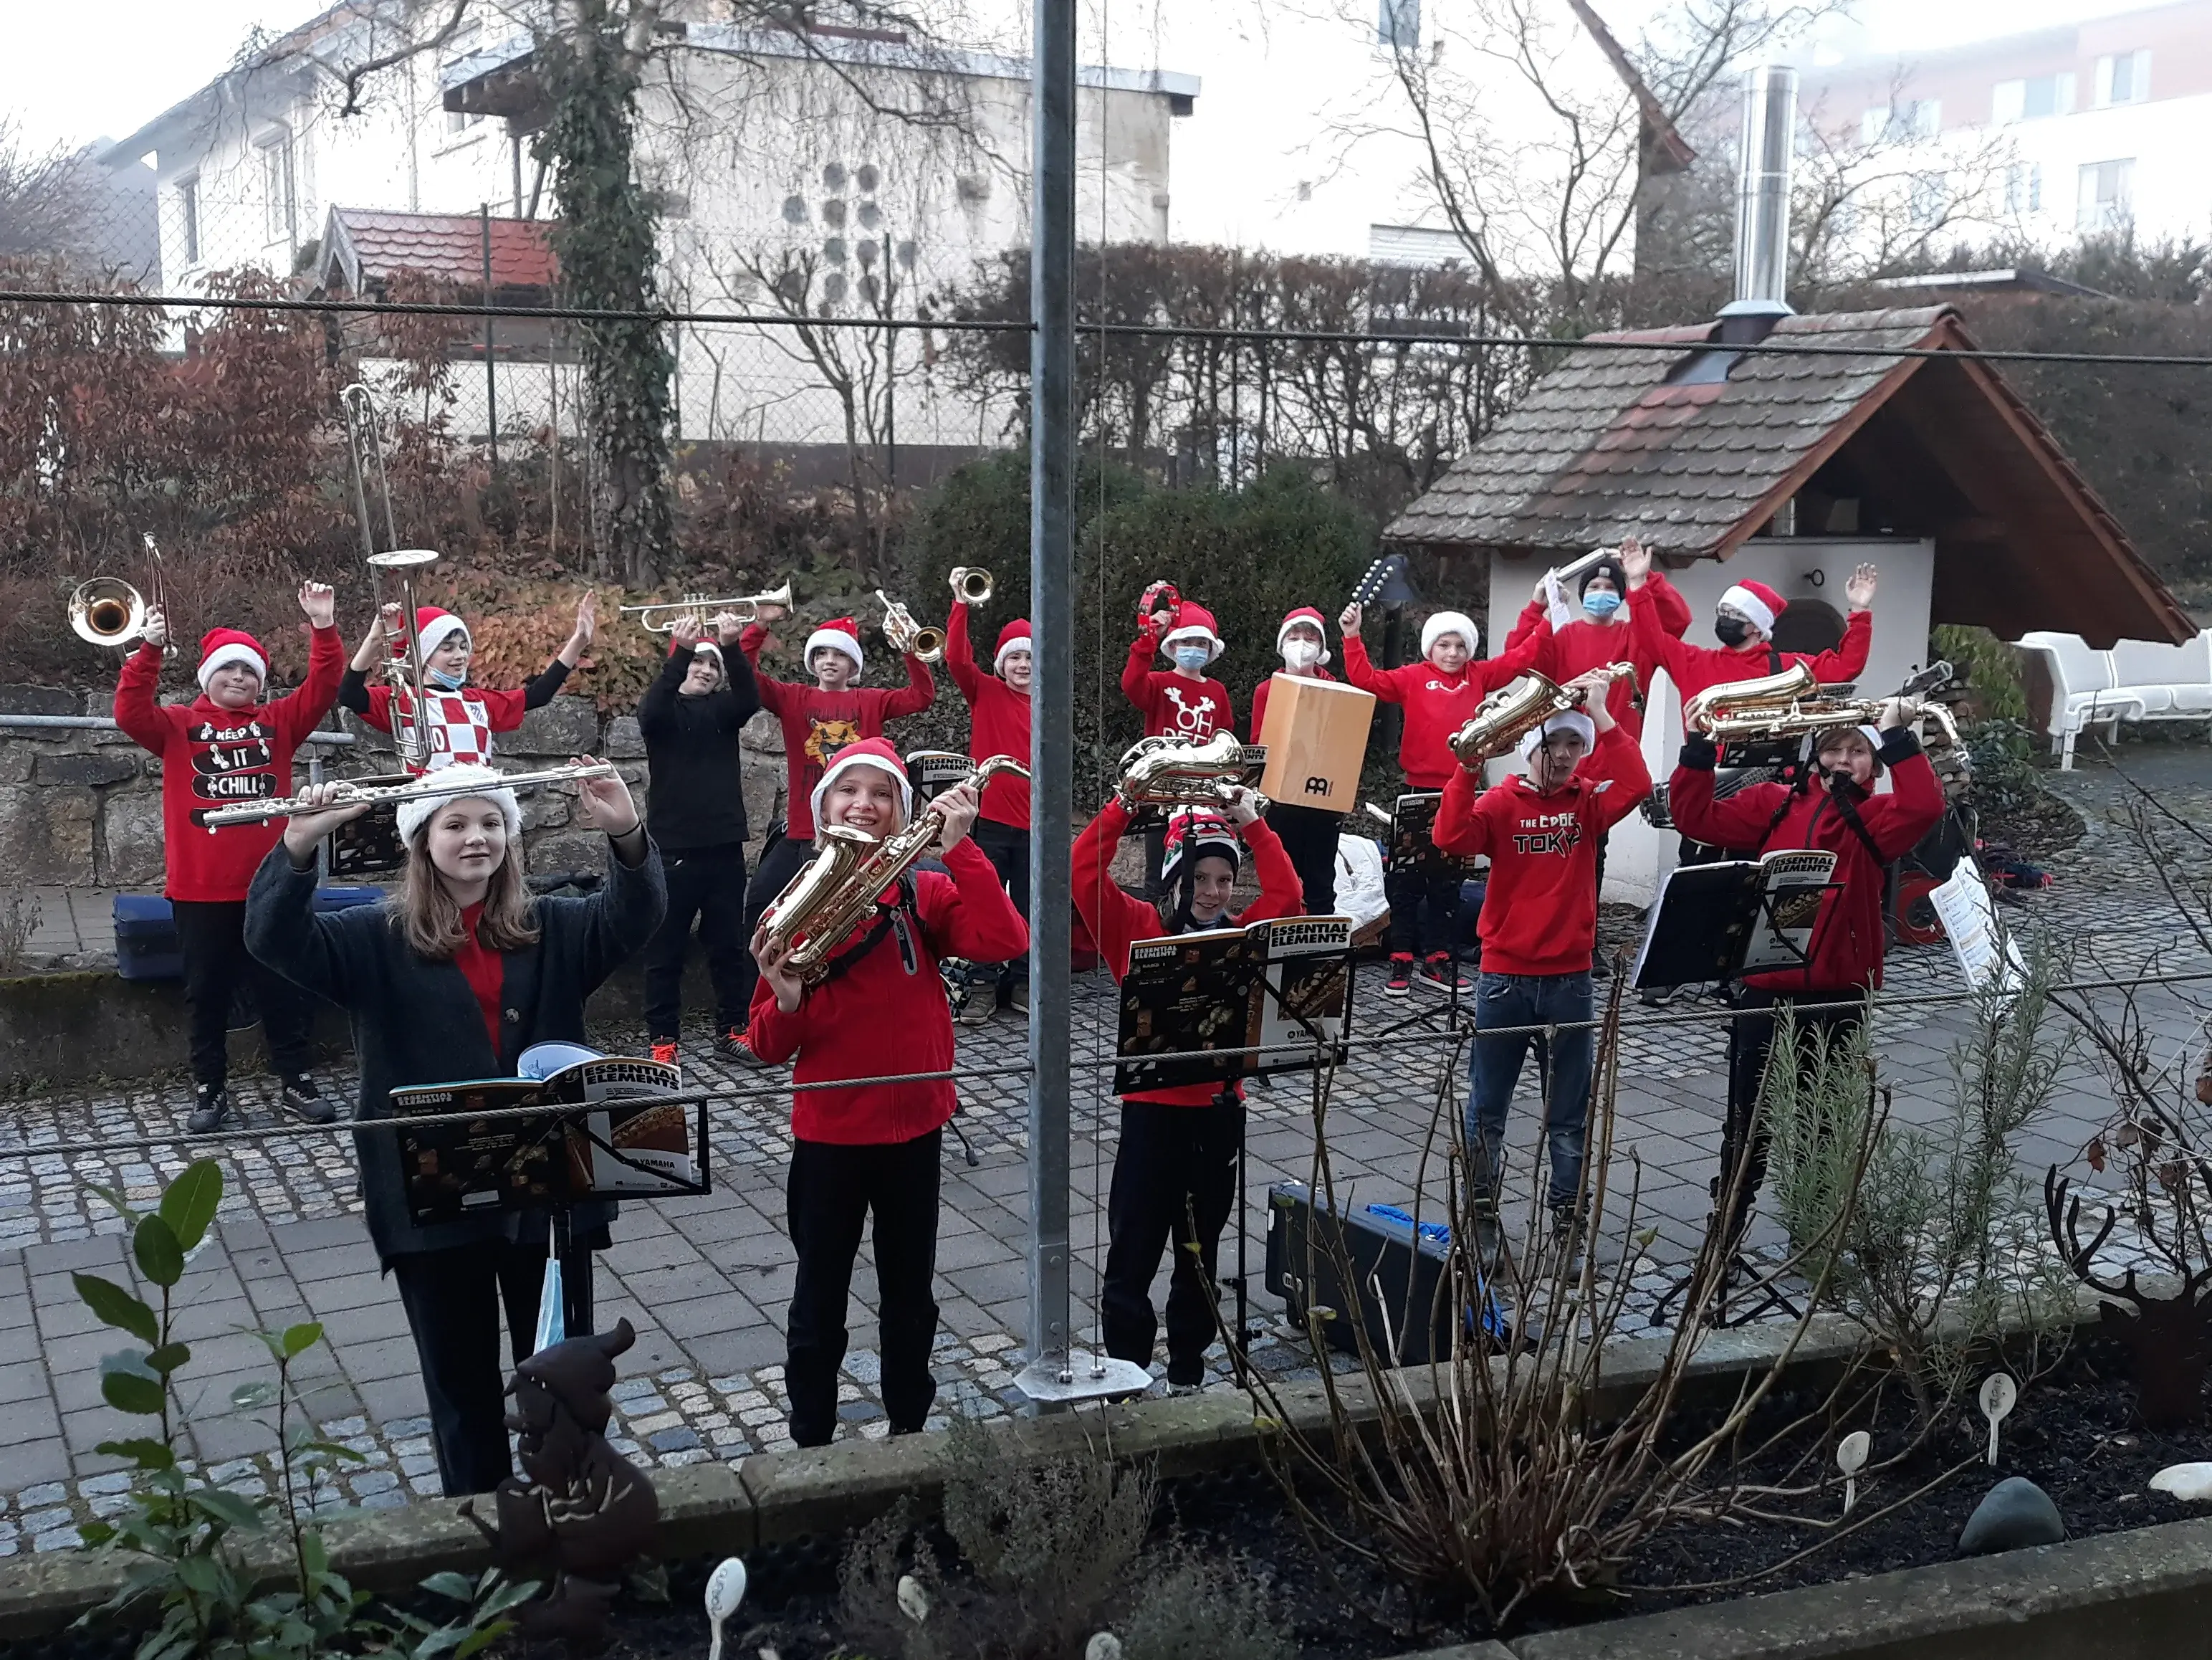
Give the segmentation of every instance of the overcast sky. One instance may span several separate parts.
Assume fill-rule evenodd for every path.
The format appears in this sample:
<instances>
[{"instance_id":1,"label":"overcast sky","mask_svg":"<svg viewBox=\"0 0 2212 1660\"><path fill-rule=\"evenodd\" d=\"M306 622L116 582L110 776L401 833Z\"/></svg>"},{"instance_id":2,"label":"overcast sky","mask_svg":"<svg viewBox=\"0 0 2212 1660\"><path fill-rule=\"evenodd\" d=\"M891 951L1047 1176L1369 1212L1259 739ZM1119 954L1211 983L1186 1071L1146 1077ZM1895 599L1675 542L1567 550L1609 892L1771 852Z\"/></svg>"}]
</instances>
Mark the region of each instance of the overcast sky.
<instances>
[{"instance_id":1,"label":"overcast sky","mask_svg":"<svg viewBox=\"0 0 2212 1660\"><path fill-rule=\"evenodd\" d=\"M316 0L106 0L80 13L71 5L9 6L7 53L0 55L0 108L9 112L32 148L123 137L221 72L254 26L281 32L320 10ZM2136 8L2139 0L1859 0L1856 50L1888 52L1927 49ZM1601 13L1625 30L1668 0L1597 0ZM1170 65L1203 73L1203 64Z\"/></svg>"}]
</instances>

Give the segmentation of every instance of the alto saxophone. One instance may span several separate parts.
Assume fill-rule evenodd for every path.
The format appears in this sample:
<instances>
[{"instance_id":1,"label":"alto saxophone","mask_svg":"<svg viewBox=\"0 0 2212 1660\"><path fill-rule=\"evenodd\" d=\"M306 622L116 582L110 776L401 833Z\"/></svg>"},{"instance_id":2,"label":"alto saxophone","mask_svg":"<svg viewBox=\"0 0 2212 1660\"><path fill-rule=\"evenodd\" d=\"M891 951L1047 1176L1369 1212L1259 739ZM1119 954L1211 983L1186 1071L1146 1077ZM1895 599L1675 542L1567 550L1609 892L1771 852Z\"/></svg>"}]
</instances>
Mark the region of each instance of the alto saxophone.
<instances>
[{"instance_id":1,"label":"alto saxophone","mask_svg":"<svg viewBox=\"0 0 2212 1660\"><path fill-rule=\"evenodd\" d=\"M1588 689L1563 687L1540 673L1530 671L1516 682L1491 694L1448 742L1460 764L1471 770L1516 748L1526 735L1555 715L1582 708L1588 699ZM1633 665L1618 661L1604 667L1609 682L1633 673Z\"/></svg>"},{"instance_id":2,"label":"alto saxophone","mask_svg":"<svg viewBox=\"0 0 2212 1660\"><path fill-rule=\"evenodd\" d=\"M817 826L816 854L762 914L764 944L788 949L787 963L809 987L826 978L834 952L876 909L879 897L921 859L937 850L943 830L942 818L924 810L911 823L882 838L840 826ZM1001 771L1030 777L1028 769L1011 757L994 755L976 766L969 781L979 788Z\"/></svg>"},{"instance_id":3,"label":"alto saxophone","mask_svg":"<svg viewBox=\"0 0 2212 1660\"><path fill-rule=\"evenodd\" d=\"M1800 661L1775 674L1714 686L1686 700L1683 708L1684 730L1722 745L1766 742L1876 722L1892 700L1885 698L1824 698L1814 696L1820 688L1809 666ZM1948 745L1956 747L1960 740L1954 718L1945 704L1908 696L1902 697L1907 721L1932 721Z\"/></svg>"},{"instance_id":4,"label":"alto saxophone","mask_svg":"<svg viewBox=\"0 0 2212 1660\"><path fill-rule=\"evenodd\" d=\"M1126 751L1119 762L1115 796L1127 809L1144 806L1197 806L1219 808L1232 799L1231 792L1247 771L1243 747L1230 733L1221 731L1198 745L1162 734L1143 739Z\"/></svg>"}]
</instances>

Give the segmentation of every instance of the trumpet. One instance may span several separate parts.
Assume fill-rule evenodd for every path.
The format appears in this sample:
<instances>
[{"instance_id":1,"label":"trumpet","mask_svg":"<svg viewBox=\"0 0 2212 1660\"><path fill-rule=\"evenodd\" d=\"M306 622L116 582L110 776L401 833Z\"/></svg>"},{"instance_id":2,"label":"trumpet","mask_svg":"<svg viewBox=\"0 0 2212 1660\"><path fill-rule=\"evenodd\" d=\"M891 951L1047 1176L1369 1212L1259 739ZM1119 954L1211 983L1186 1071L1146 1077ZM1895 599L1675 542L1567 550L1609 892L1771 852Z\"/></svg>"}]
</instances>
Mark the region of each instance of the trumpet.
<instances>
[{"instance_id":1,"label":"trumpet","mask_svg":"<svg viewBox=\"0 0 2212 1660\"><path fill-rule=\"evenodd\" d=\"M297 795L241 801L209 810L200 818L211 833L228 825L254 824L361 804L374 806L406 800L439 800L466 796L487 787L481 781L442 783L434 770L399 783L383 785L339 780L331 786L331 799L312 803ZM602 762L582 765L574 764L505 775L499 781L499 787L519 789L619 775L613 763Z\"/></svg>"},{"instance_id":2,"label":"trumpet","mask_svg":"<svg viewBox=\"0 0 2212 1660\"><path fill-rule=\"evenodd\" d=\"M879 897L922 858L936 850L944 828L941 818L925 811L902 828L881 839L845 827L819 826L817 853L762 914L764 944L789 950L788 963L808 985L818 984L828 975L834 952L876 908ZM971 781L980 787L1001 771L1030 777L1028 769L1011 757L994 756L975 766Z\"/></svg>"},{"instance_id":3,"label":"trumpet","mask_svg":"<svg viewBox=\"0 0 2212 1660\"><path fill-rule=\"evenodd\" d=\"M989 601L995 589L992 573L984 568L957 567L950 571L948 581L956 599L970 605L981 605Z\"/></svg>"},{"instance_id":4,"label":"trumpet","mask_svg":"<svg viewBox=\"0 0 2212 1660\"><path fill-rule=\"evenodd\" d=\"M150 613L167 608L161 557L152 534L142 533L149 563L149 599L126 581L112 576L95 576L76 586L67 607L70 628L78 636L91 644L114 647L129 646L143 636Z\"/></svg>"},{"instance_id":5,"label":"trumpet","mask_svg":"<svg viewBox=\"0 0 2212 1660\"><path fill-rule=\"evenodd\" d=\"M1686 700L1683 709L1684 729L1718 744L1765 742L1873 723L1880 718L1890 699L1823 698L1813 696L1820 688L1809 666L1801 661L1775 674L1714 686ZM1902 697L1908 721L1931 721L1948 744L1957 747L1960 740L1951 711L1942 703L1908 695Z\"/></svg>"},{"instance_id":6,"label":"trumpet","mask_svg":"<svg viewBox=\"0 0 2212 1660\"><path fill-rule=\"evenodd\" d=\"M717 599L695 593L687 594L679 600L619 607L620 614L639 615L641 625L650 633L672 633L686 620L695 621L703 629L713 617L725 611L734 613L739 622L756 622L760 608L771 605L788 611L793 603L791 587L787 581L781 587L751 595Z\"/></svg>"},{"instance_id":7,"label":"trumpet","mask_svg":"<svg viewBox=\"0 0 2212 1660\"><path fill-rule=\"evenodd\" d=\"M1140 739L1121 757L1115 795L1126 809L1144 806L1200 806L1218 808L1231 801L1248 768L1243 747L1230 733L1220 732L1199 745L1161 734ZM1254 797L1264 807L1264 798Z\"/></svg>"},{"instance_id":8,"label":"trumpet","mask_svg":"<svg viewBox=\"0 0 2212 1660\"><path fill-rule=\"evenodd\" d=\"M904 604L891 600L878 588L875 594L886 611L882 626L884 634L897 651L932 664L942 659L947 640L943 629L917 623Z\"/></svg>"},{"instance_id":9,"label":"trumpet","mask_svg":"<svg viewBox=\"0 0 2212 1660\"><path fill-rule=\"evenodd\" d=\"M1474 715L1447 742L1463 767L1472 769L1516 748L1525 736L1554 715L1581 708L1588 701L1588 689L1564 687L1533 670L1512 684L1487 696ZM1616 662L1604 666L1609 682L1633 673L1632 663Z\"/></svg>"}]
</instances>

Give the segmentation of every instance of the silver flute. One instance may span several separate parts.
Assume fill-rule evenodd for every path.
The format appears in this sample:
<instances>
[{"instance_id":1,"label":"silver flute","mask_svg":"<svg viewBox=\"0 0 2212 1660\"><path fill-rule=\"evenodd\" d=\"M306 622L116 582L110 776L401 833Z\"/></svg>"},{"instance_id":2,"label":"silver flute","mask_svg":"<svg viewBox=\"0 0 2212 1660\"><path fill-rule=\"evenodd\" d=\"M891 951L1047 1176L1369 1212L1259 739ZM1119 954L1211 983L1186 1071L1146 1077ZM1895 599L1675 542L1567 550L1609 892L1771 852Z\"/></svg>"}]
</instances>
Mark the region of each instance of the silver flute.
<instances>
[{"instance_id":1,"label":"silver flute","mask_svg":"<svg viewBox=\"0 0 2212 1660\"><path fill-rule=\"evenodd\" d=\"M340 779L331 784L327 799L313 802L297 795L242 801L207 811L202 819L210 832L228 825L253 824L360 805L466 797L492 787L514 789L619 776L612 763L598 763L584 765L570 765L503 775L494 786L479 780L443 784L434 771L402 783L369 786Z\"/></svg>"}]
</instances>

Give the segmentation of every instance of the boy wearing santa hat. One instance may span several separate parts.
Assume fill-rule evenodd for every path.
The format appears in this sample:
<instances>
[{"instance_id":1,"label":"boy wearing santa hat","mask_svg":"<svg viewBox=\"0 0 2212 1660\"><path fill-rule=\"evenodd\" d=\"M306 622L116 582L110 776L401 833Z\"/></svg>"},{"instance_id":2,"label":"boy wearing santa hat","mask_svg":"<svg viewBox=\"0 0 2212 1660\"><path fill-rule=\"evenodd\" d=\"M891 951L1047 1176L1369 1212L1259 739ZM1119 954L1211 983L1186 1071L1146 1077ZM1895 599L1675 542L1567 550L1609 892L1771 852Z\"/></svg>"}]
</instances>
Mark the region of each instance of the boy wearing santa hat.
<instances>
[{"instance_id":1,"label":"boy wearing santa hat","mask_svg":"<svg viewBox=\"0 0 2212 1660\"><path fill-rule=\"evenodd\" d=\"M997 755L1011 756L1026 767L1030 763L1033 651L1030 623L1024 617L1005 623L996 638L992 672L985 673L978 666L970 636L969 607L964 599L955 599L947 625L944 663L972 714L969 755L978 763ZM1030 784L1025 777L1002 773L988 781L973 836L1001 875L1018 911L1027 920L1030 905ZM969 1025L986 1022L1002 1003L1024 1014L1028 1009L1028 959L1024 957L998 964L980 964L961 1017Z\"/></svg>"},{"instance_id":2,"label":"boy wearing santa hat","mask_svg":"<svg viewBox=\"0 0 2212 1660\"><path fill-rule=\"evenodd\" d=\"M939 1312L933 1294L943 1128L957 1108L954 1084L941 1079L799 1091L793 1097L787 1219L799 1262L788 1313L787 1376L792 1438L801 1446L827 1444L837 1427L837 1372L846 1353L848 1292L862 1231L873 1213L883 1399L894 1435L922 1429L936 1393L929 1363ZM793 1063L795 1085L951 1070L955 1037L939 960L1002 961L1027 952L1029 936L994 866L969 835L981 804L972 784L945 791L921 810L939 818L942 871L911 871L837 948L824 976L810 987L759 929L751 942L760 976L751 1004L750 1046L763 1061ZM808 823L854 830L880 839L905 826L915 807L904 765L890 741L878 736L845 745L821 771L808 804Z\"/></svg>"},{"instance_id":3,"label":"boy wearing santa hat","mask_svg":"<svg viewBox=\"0 0 2212 1660\"><path fill-rule=\"evenodd\" d=\"M1850 611L1843 639L1834 649L1816 654L1778 652L1771 638L1788 602L1771 586L1750 579L1730 586L1718 599L1713 629L1719 648L1701 648L1667 635L1657 608L1634 603L1634 596L1657 579L1650 573L1647 560L1642 576L1631 571L1631 637L1635 642L1639 677L1648 681L1650 666L1664 668L1685 700L1715 685L1766 676L1801 662L1808 664L1820 684L1829 684L1853 682L1866 667L1871 641L1871 605L1876 591L1877 569L1871 562L1858 565L1844 589Z\"/></svg>"},{"instance_id":4,"label":"boy wearing santa hat","mask_svg":"<svg viewBox=\"0 0 2212 1660\"><path fill-rule=\"evenodd\" d=\"M573 629L554 661L521 689L498 690L467 684L474 642L463 618L436 606L418 607L416 619L428 707L424 720L428 742L428 762L409 769L420 773L454 763L486 764L493 753L492 734L516 730L528 711L550 703L590 644L595 631L596 593L589 590L578 604ZM339 686L337 701L379 732L411 731L416 719L411 696L389 684L367 684L368 672L408 649L398 604L386 604L354 656Z\"/></svg>"},{"instance_id":5,"label":"boy wearing santa hat","mask_svg":"<svg viewBox=\"0 0 2212 1660\"><path fill-rule=\"evenodd\" d=\"M1485 696L1527 672L1540 642L1530 638L1496 659L1476 659L1481 635L1472 618L1457 611L1436 611L1422 624L1422 660L1386 671L1372 666L1359 635L1364 608L1355 601L1340 615L1348 682L1404 710L1399 755L1409 792L1441 791L1461 770L1448 741L1474 714ZM1417 868L1392 868L1385 881L1390 911L1390 974L1386 994L1405 996L1415 977L1415 952L1420 952L1419 982L1432 989L1448 989L1455 982L1457 964L1452 949L1457 935L1461 877L1449 868L1428 876Z\"/></svg>"},{"instance_id":6,"label":"boy wearing santa hat","mask_svg":"<svg viewBox=\"0 0 2212 1660\"><path fill-rule=\"evenodd\" d=\"M1479 922L1481 952L1464 1134L1487 1252L1494 1253L1507 1110L1535 1027L1559 1026L1547 1039L1544 1096L1550 1171L1547 1198L1558 1233L1571 1236L1578 1225L1581 1175L1594 1055L1592 968L1597 919L1596 851L1601 837L1649 794L1652 784L1638 745L1613 719L1603 699L1609 681L1595 669L1567 684L1586 693L1584 709L1555 714L1528 734L1521 749L1528 770L1484 791L1475 771L1458 767L1446 785L1434 829L1437 846L1459 857L1488 856L1492 865Z\"/></svg>"},{"instance_id":7,"label":"boy wearing santa hat","mask_svg":"<svg viewBox=\"0 0 2212 1660\"><path fill-rule=\"evenodd\" d=\"M772 833L745 893L748 938L765 909L811 856L816 824L810 802L834 757L848 744L884 736L887 721L918 714L930 707L936 689L927 665L910 654L904 658L908 684L891 690L857 685L866 661L854 618L835 617L810 632L801 657L812 684L781 682L758 672L759 653L771 637L766 625L787 614L781 606L762 605L739 637L739 648L753 666L762 707L775 715L781 728L787 771L786 822L780 838Z\"/></svg>"},{"instance_id":8,"label":"boy wearing santa hat","mask_svg":"<svg viewBox=\"0 0 2212 1660\"><path fill-rule=\"evenodd\" d=\"M1120 683L1124 694L1145 717L1145 736L1165 735L1195 744L1211 738L1218 731L1235 732L1234 709L1227 688L1205 672L1226 649L1211 611L1192 601L1180 600L1171 611L1162 600L1158 584L1140 602L1138 627ZM1152 666L1156 657L1164 654L1174 666L1163 672Z\"/></svg>"},{"instance_id":9,"label":"boy wearing santa hat","mask_svg":"<svg viewBox=\"0 0 2212 1660\"><path fill-rule=\"evenodd\" d=\"M150 611L139 646L122 664L113 714L119 729L161 761L166 895L171 903L183 961L195 1100L186 1127L193 1134L216 1131L233 1115L227 1091L227 1033L233 998L242 982L252 985L284 1109L311 1122L330 1122L335 1113L309 1074L312 1005L295 987L250 957L244 941L245 901L254 873L283 830L282 819L209 829L203 815L214 807L290 794L294 750L331 708L343 660L331 587L302 583L297 599L311 628L308 673L295 691L264 702L269 658L260 642L241 629L216 629L203 637L197 677L201 695L189 704L161 704L156 693L169 630L162 611Z\"/></svg>"},{"instance_id":10,"label":"boy wearing santa hat","mask_svg":"<svg viewBox=\"0 0 2212 1660\"><path fill-rule=\"evenodd\" d=\"M1298 873L1305 915L1325 915L1334 914L1338 845L1343 822L1343 814L1286 802L1272 802L1266 812L1267 821L1282 842ZM1282 674L1333 682L1322 611L1312 606L1302 606L1287 612L1278 628L1277 649L1283 661ZM1273 675L1261 680L1252 694L1251 733L1255 743L1261 741Z\"/></svg>"}]
</instances>

